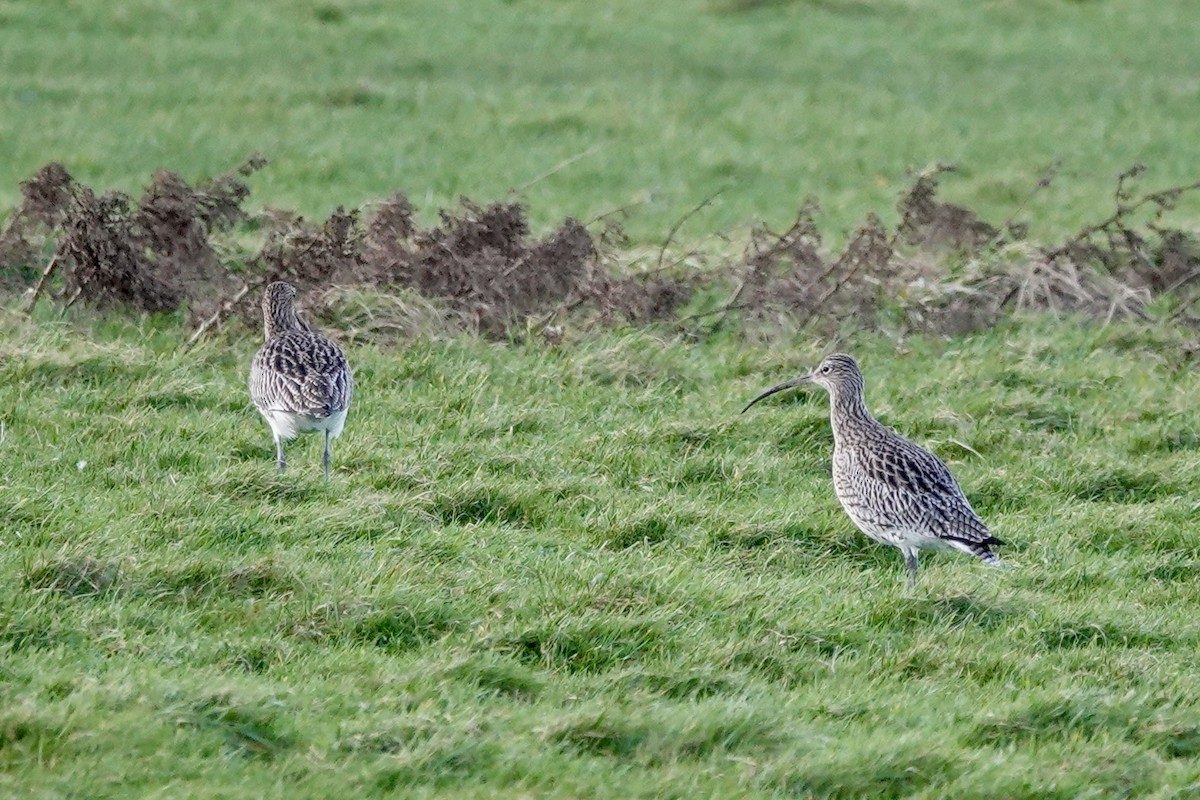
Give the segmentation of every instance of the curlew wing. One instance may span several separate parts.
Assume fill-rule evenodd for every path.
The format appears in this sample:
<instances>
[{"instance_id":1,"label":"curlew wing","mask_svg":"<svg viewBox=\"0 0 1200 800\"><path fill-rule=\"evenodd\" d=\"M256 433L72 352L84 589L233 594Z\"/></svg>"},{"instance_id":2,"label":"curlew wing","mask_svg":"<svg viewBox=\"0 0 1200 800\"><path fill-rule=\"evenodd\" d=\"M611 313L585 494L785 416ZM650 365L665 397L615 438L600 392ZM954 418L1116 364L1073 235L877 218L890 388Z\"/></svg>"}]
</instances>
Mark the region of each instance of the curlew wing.
<instances>
[{"instance_id":1,"label":"curlew wing","mask_svg":"<svg viewBox=\"0 0 1200 800\"><path fill-rule=\"evenodd\" d=\"M349 366L340 348L320 335L307 331L294 330L269 340L258 352L252 362L249 389L253 401L257 408L323 417L348 409L353 391L353 381Z\"/></svg>"},{"instance_id":2,"label":"curlew wing","mask_svg":"<svg viewBox=\"0 0 1200 800\"><path fill-rule=\"evenodd\" d=\"M993 557L987 546L1003 543L991 534L986 525L976 514L959 485L944 463L935 455L896 434L883 446L859 448L858 454L863 493L875 496L878 507L890 509L888 524L929 531L930 535L949 544L955 544L983 558Z\"/></svg>"}]
</instances>

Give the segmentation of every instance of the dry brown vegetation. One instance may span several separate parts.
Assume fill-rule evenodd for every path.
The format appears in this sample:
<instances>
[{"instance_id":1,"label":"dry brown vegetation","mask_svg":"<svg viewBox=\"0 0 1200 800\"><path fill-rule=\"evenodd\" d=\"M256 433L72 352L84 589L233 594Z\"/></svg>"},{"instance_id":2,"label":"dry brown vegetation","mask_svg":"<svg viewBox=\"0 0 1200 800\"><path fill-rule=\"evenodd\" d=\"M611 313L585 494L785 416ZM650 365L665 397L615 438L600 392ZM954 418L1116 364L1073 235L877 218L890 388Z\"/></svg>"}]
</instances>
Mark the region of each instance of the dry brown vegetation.
<instances>
[{"instance_id":1,"label":"dry brown vegetation","mask_svg":"<svg viewBox=\"0 0 1200 800\"><path fill-rule=\"evenodd\" d=\"M112 191L100 194L74 180L62 165L50 163L21 185L23 200L0 235L0 279L9 289L30 285L29 308L49 289L54 302L68 307L79 300L98 306L120 305L147 312L187 310L197 339L235 317L253 322L258 292L270 280L287 279L316 300L311 310L363 337L415 333L414 312L443 330L462 329L500 337L531 329L557 331L563 325L670 323L696 334L712 333L732 320L748 325L814 326L827 331L892 324L910 330L955 333L991 325L1012 310L1044 310L1102 317L1146 317L1155 302L1171 320L1200 323L1191 310L1200 293L1200 243L1194 233L1167 226L1165 214L1200 182L1139 195L1130 186L1143 170L1136 166L1118 177L1112 214L1057 244L1029 242L1015 216L998 227L938 198L939 179L952 168L938 164L916 175L899 200L894 229L871 213L838 251L826 246L818 227L819 203L811 197L782 234L758 226L738 258L674 255L675 227L655 259L630 257L617 223L589 227L569 217L543 237L533 236L520 202L475 203L467 199L441 212L435 225L423 228L406 196L396 193L368 214L339 207L325 222L313 223L285 210L248 211L248 177L267 163L254 157L231 173L191 186L175 173L158 171L139 200ZM1031 191L1045 189L1056 177L1051 169ZM365 302L366 291L393 301Z\"/></svg>"}]
</instances>

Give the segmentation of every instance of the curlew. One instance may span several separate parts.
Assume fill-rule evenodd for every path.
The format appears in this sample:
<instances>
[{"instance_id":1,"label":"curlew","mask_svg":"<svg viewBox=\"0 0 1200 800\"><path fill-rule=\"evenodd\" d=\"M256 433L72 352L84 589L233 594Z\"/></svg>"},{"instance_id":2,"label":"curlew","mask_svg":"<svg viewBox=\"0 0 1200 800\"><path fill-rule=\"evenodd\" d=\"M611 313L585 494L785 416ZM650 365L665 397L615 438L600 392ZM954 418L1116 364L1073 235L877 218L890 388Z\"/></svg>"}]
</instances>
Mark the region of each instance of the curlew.
<instances>
[{"instance_id":1,"label":"curlew","mask_svg":"<svg viewBox=\"0 0 1200 800\"><path fill-rule=\"evenodd\" d=\"M849 355L837 354L827 357L812 373L774 386L753 399L742 412L770 395L802 384L814 383L828 390L834 443L832 474L836 496L848 516L861 531L874 540L897 547L903 553L910 588L916 585L919 549L958 549L991 564L1000 564L991 546L1004 543L990 534L945 464L936 456L873 419L864 402L864 378L855 360Z\"/></svg>"},{"instance_id":2,"label":"curlew","mask_svg":"<svg viewBox=\"0 0 1200 800\"><path fill-rule=\"evenodd\" d=\"M324 432L324 452L323 459L325 478L329 480L332 457L331 441L342 433L354 386L349 365L341 349L334 343L316 332L298 316L295 307L296 288L287 282L273 282L265 290L262 302L265 342L253 359L250 373L249 388L253 403L269 424L276 444L277 462L281 472L286 469L285 442L304 432Z\"/></svg>"}]
</instances>

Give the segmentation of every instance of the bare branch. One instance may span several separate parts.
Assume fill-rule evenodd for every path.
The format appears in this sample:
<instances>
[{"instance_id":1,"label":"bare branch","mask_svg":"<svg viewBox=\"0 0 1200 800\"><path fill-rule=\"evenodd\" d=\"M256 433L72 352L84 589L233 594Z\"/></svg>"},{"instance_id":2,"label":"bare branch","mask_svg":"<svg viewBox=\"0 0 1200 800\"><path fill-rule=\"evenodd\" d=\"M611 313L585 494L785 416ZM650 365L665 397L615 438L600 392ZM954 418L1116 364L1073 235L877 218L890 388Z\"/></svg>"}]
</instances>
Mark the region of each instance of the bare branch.
<instances>
[{"instance_id":1,"label":"bare branch","mask_svg":"<svg viewBox=\"0 0 1200 800\"><path fill-rule=\"evenodd\" d=\"M25 309L26 315L31 315L41 295L48 280L55 271L60 263L57 252L50 260L41 275L38 282L33 289L31 296Z\"/></svg>"},{"instance_id":2,"label":"bare branch","mask_svg":"<svg viewBox=\"0 0 1200 800\"><path fill-rule=\"evenodd\" d=\"M226 319L230 314L232 310L252 289L250 284L246 282L232 298L223 302L213 314L199 325L185 344L185 349L191 348L207 331L211 327Z\"/></svg>"},{"instance_id":3,"label":"bare branch","mask_svg":"<svg viewBox=\"0 0 1200 800\"><path fill-rule=\"evenodd\" d=\"M1113 213L1099 222L1084 227L1073 237L1061 245L1045 252L1046 259L1053 260L1060 257L1073 248L1086 242L1093 236L1123 222L1128 216L1148 204L1156 204L1173 203L1181 194L1191 191L1200 190L1200 181L1177 186L1144 195L1130 203L1120 202L1124 198L1129 198L1122 186L1117 189L1117 206ZM1135 173L1136 166L1119 175L1119 185Z\"/></svg>"},{"instance_id":4,"label":"bare branch","mask_svg":"<svg viewBox=\"0 0 1200 800\"><path fill-rule=\"evenodd\" d=\"M661 268L665 257L666 252L673 240L675 235L688 220L713 202L725 190L721 189L706 198L699 204L686 213L675 222L670 229L660 249L656 265L656 269Z\"/></svg>"}]
</instances>

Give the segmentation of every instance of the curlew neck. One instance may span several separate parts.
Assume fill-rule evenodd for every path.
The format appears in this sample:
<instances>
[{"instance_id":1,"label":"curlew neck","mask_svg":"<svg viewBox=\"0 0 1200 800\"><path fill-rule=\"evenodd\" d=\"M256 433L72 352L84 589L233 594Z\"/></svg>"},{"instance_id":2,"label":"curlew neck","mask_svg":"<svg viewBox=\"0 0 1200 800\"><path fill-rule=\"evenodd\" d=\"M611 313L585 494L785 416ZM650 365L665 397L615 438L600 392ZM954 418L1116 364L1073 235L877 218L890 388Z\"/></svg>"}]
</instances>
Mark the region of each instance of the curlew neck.
<instances>
[{"instance_id":1,"label":"curlew neck","mask_svg":"<svg viewBox=\"0 0 1200 800\"><path fill-rule=\"evenodd\" d=\"M873 418L865 405L863 387L859 385L838 385L830 389L830 415L835 441L841 440L868 425L878 424Z\"/></svg>"},{"instance_id":2,"label":"curlew neck","mask_svg":"<svg viewBox=\"0 0 1200 800\"><path fill-rule=\"evenodd\" d=\"M290 331L304 330L295 309L293 301L289 298L272 297L263 305L265 339L270 339Z\"/></svg>"}]
</instances>

